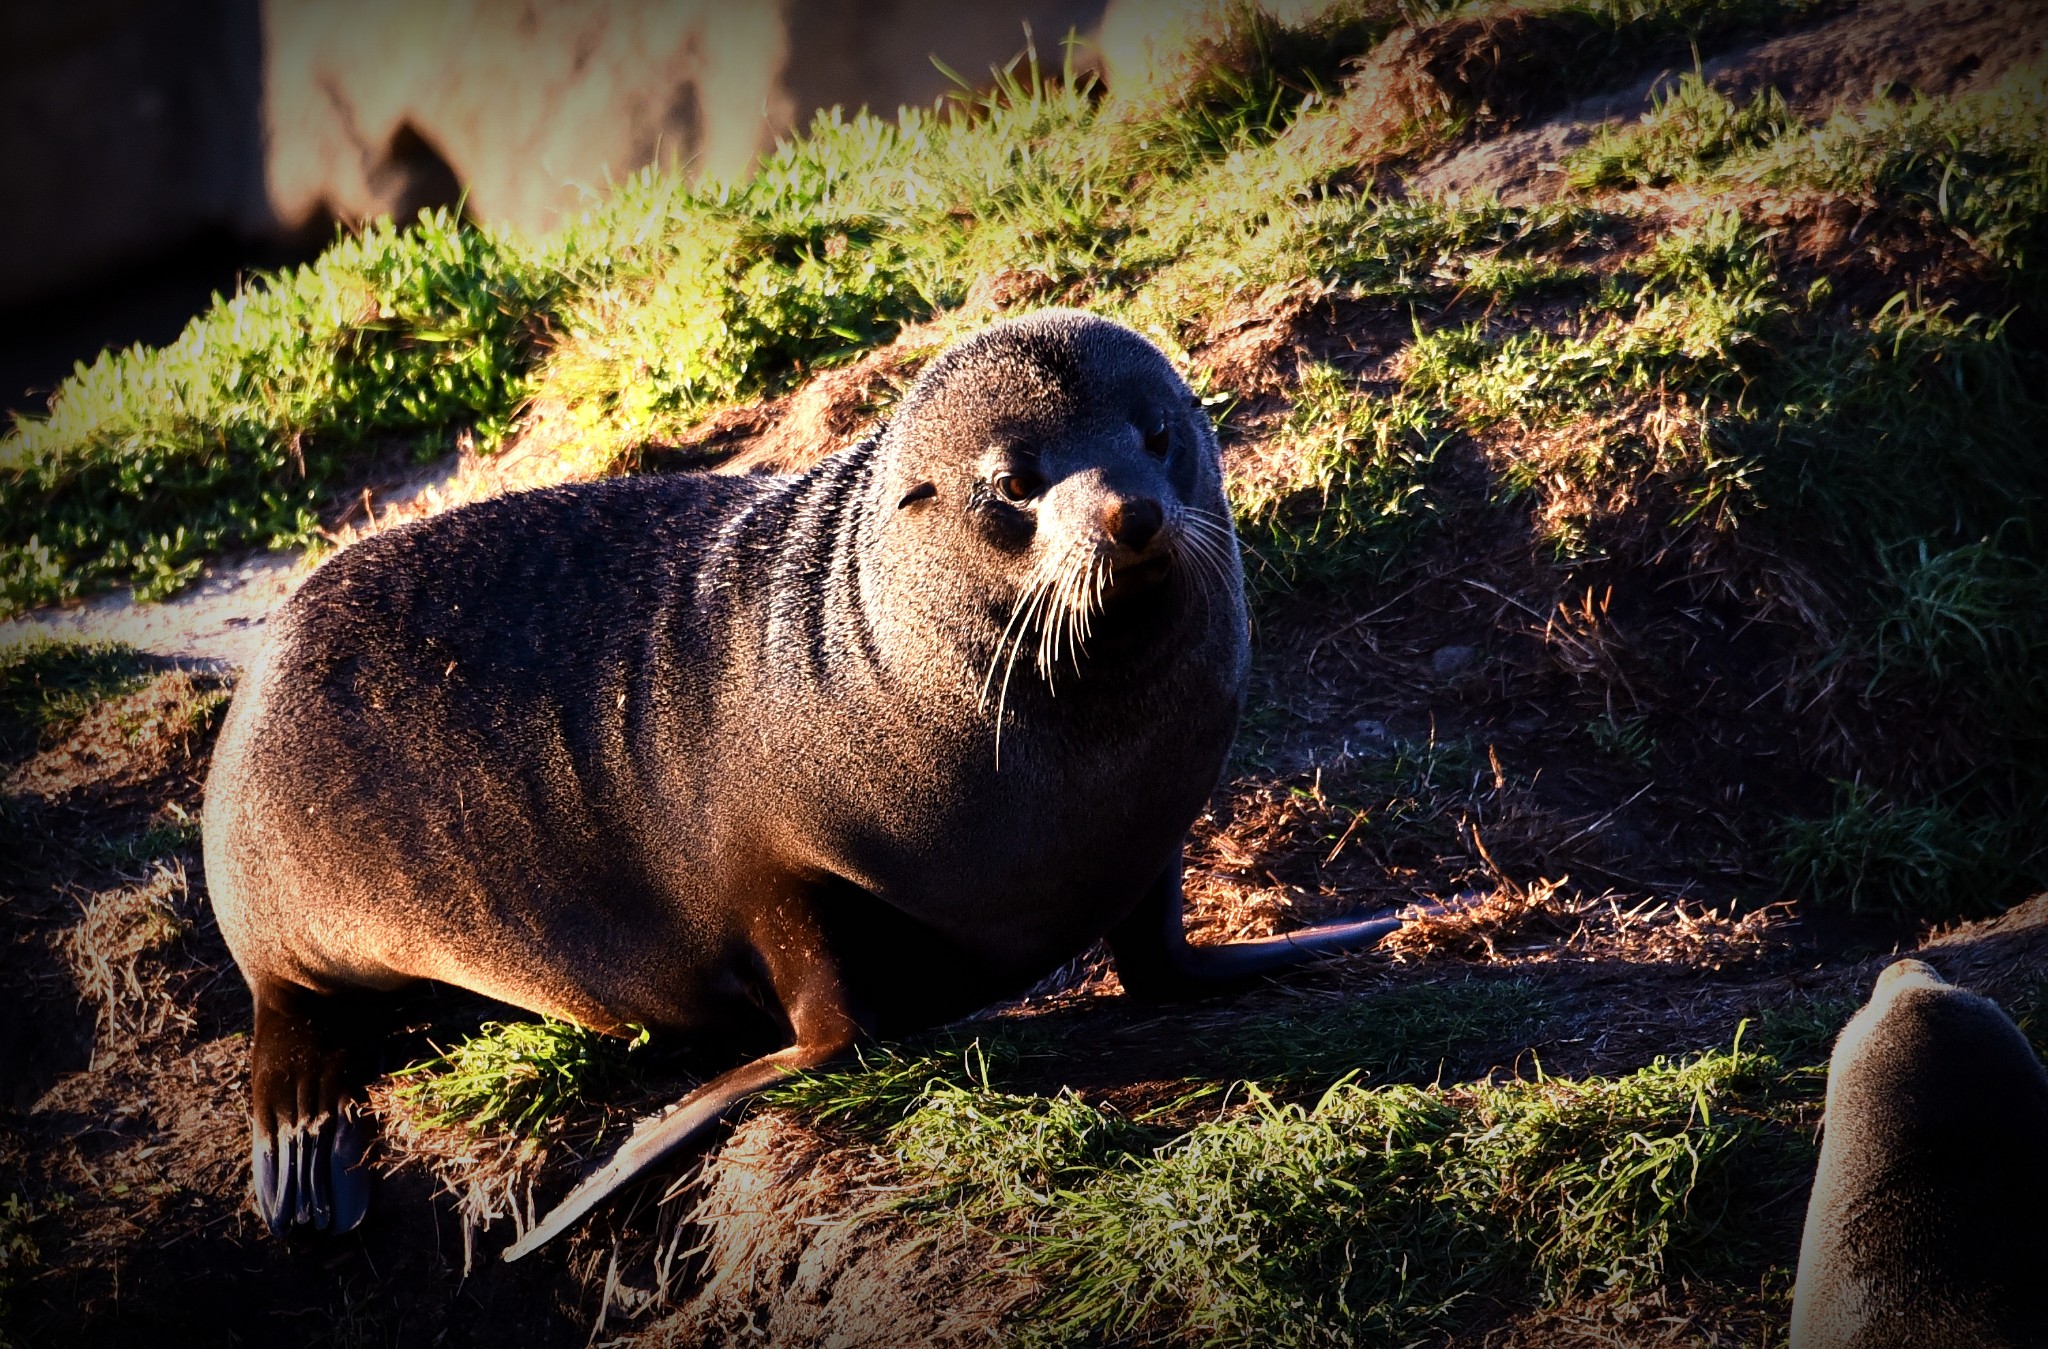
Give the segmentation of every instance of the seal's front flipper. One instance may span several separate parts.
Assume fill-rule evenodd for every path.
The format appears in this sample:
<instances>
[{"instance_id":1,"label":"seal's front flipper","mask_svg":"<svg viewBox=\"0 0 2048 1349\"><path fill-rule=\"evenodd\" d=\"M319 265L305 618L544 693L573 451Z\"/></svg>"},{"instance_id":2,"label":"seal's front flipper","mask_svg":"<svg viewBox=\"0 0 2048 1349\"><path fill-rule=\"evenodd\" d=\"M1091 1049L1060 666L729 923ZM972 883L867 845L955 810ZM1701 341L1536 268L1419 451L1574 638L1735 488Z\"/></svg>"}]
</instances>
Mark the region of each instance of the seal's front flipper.
<instances>
[{"instance_id":1,"label":"seal's front flipper","mask_svg":"<svg viewBox=\"0 0 2048 1349\"><path fill-rule=\"evenodd\" d=\"M792 1047L761 1058L724 1073L661 1112L643 1120L604 1165L583 1178L571 1192L535 1226L504 1252L504 1261L518 1260L572 1226L601 1202L706 1131L747 1097L803 1070L820 1066L852 1046L850 1037L839 1043Z\"/></svg>"},{"instance_id":2,"label":"seal's front flipper","mask_svg":"<svg viewBox=\"0 0 2048 1349\"><path fill-rule=\"evenodd\" d=\"M568 1228L602 1201L714 1126L727 1112L753 1094L799 1072L825 1064L852 1048L862 1029L849 1011L844 985L808 907L797 895L783 895L757 906L756 952L777 1002L786 1010L795 1044L719 1075L658 1115L644 1119L606 1163L580 1181L570 1194L503 1254L506 1261L518 1260Z\"/></svg>"},{"instance_id":3,"label":"seal's front flipper","mask_svg":"<svg viewBox=\"0 0 2048 1349\"><path fill-rule=\"evenodd\" d=\"M1183 924L1180 857L1176 857L1133 912L1107 934L1121 982L1130 995L1150 1002L1212 994L1243 986L1258 977L1304 963L1320 955L1367 949L1401 928L1406 920L1393 916L1327 924L1267 938L1202 946L1187 943Z\"/></svg>"},{"instance_id":4,"label":"seal's front flipper","mask_svg":"<svg viewBox=\"0 0 2048 1349\"><path fill-rule=\"evenodd\" d=\"M320 998L301 989L263 983L254 989L256 1006L251 1075L252 1168L257 1209L272 1233L282 1236L297 1224L339 1234L353 1229L366 1214L371 1180L365 1164L371 1127L354 1095L347 1045L328 1031L336 1019Z\"/></svg>"}]
</instances>

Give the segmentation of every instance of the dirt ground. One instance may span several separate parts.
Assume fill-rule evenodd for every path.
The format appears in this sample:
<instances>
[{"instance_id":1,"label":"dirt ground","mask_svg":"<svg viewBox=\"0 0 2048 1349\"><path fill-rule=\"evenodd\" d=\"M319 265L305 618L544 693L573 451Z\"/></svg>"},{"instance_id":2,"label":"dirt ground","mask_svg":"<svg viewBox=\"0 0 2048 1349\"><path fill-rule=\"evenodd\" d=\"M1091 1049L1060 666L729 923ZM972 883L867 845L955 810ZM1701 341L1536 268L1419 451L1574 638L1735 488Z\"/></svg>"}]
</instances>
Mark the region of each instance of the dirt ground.
<instances>
[{"instance_id":1,"label":"dirt ground","mask_svg":"<svg viewBox=\"0 0 2048 1349\"><path fill-rule=\"evenodd\" d=\"M529 1344L580 1344L625 1330L655 1343L712 1343L752 1326L772 1343L977 1343L1029 1285L987 1277L1000 1248L970 1229L924 1232L889 1210L889 1161L775 1111L757 1112L715 1153L697 1187L664 1205L657 1183L544 1256L510 1267L494 1259L517 1227L504 1213L548 1201L580 1165L573 1137L536 1165L505 1168L487 1145L393 1136L371 1218L347 1238L272 1240L249 1205L243 1108L249 1002L208 916L191 830L223 681L171 670L96 710L63 738L14 764L7 778L11 854L26 863L6 881L8 980L0 1170L14 1334L23 1344ZM1532 980L1546 1010L1534 1025L1419 1069L1421 1080L1628 1070L1663 1052L1727 1043L1740 1019L1799 995L1833 992L1853 1002L1908 932L1811 924L1783 905L1736 914L1712 901L1710 884L1513 883L1475 854L1465 888L1478 901L1407 932L1386 951L1337 960L1242 997L1161 1010L1131 1007L1100 963L1079 962L1063 985L993 1015L1030 1021L1061 1044L1039 1083L1133 1114L1257 1065L1218 1061L1231 1024L1445 979ZM1407 898L1431 886L1376 858L1352 867L1285 812L1315 807L1253 773L1222 792L1196 836L1196 926L1209 937L1273 930L1357 901ZM2048 899L1928 948L1950 976L1997 993L2048 971ZM390 1007L389 1062L405 1063L502 1009L438 989ZM1651 839L1663 826L1640 796L1628 812L1577 803L1583 788L1562 793L1577 834L1610 814ZM515 1176L497 1222L477 1228L477 1176ZM1420 709L1356 699L1343 704L1399 723ZM645 1087L605 1105L620 1117L652 1103ZM1606 844L1604 870L1636 869L1627 850ZM1782 1226L1793 1234L1804 1197L1787 1194ZM1506 764L1533 752L1525 741L1497 751Z\"/></svg>"}]
</instances>

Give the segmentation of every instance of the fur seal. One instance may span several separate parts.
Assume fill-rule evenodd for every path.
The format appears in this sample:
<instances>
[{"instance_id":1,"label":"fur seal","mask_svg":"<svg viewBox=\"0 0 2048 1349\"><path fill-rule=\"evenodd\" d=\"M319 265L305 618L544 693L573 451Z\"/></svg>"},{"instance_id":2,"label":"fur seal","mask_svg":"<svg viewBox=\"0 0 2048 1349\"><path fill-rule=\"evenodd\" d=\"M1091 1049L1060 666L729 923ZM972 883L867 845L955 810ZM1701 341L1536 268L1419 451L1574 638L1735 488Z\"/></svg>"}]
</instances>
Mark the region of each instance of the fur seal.
<instances>
[{"instance_id":1,"label":"fur seal","mask_svg":"<svg viewBox=\"0 0 2048 1349\"><path fill-rule=\"evenodd\" d=\"M1871 1000L1842 1030L1830 1064L1822 1148L1802 1239L1790 1334L1792 1349L1984 1349L2048 1345L2048 1071L2017 1027L1989 1000L1948 984L1921 960L1900 960L1879 975Z\"/></svg>"},{"instance_id":2,"label":"fur seal","mask_svg":"<svg viewBox=\"0 0 2048 1349\"><path fill-rule=\"evenodd\" d=\"M1257 942L1191 947L1181 934L1180 843L1219 778L1242 705L1249 652L1240 565L1213 432L1188 388L1158 350L1131 329L1075 311L1048 311L985 328L935 357L882 431L793 477L637 477L508 495L387 532L334 556L285 605L228 712L207 786L204 859L220 927L253 993L252 1158L258 1208L272 1227L349 1228L367 1203L359 1080L348 1060L346 994L436 979L609 1033L641 1026L735 1053L767 1048L649 1120L506 1255L527 1253L757 1089L837 1056L862 1036L930 1027L1020 991L1105 935L1129 992L1151 998L1202 990L1381 938L1399 921L1365 919Z\"/></svg>"}]
</instances>

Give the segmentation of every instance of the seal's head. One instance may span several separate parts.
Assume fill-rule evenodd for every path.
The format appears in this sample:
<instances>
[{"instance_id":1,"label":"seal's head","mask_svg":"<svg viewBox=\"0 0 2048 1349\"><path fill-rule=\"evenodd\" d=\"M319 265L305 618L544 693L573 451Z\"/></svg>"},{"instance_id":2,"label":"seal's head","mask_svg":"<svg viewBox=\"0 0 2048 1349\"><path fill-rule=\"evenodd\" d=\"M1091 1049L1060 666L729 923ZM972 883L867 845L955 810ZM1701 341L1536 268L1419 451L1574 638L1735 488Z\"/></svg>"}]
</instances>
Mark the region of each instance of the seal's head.
<instances>
[{"instance_id":1,"label":"seal's head","mask_svg":"<svg viewBox=\"0 0 2048 1349\"><path fill-rule=\"evenodd\" d=\"M881 437L882 554L917 559L928 598L950 592L955 620L972 612L998 635L990 672L1003 679L1028 645L1039 676L1050 682L1057 667L1133 657L1201 611L1237 613L1242 603L1237 551L1223 492L1218 444L1199 403L1160 350L1128 327L1077 311L1049 310L995 324L949 349L924 370Z\"/></svg>"}]
</instances>

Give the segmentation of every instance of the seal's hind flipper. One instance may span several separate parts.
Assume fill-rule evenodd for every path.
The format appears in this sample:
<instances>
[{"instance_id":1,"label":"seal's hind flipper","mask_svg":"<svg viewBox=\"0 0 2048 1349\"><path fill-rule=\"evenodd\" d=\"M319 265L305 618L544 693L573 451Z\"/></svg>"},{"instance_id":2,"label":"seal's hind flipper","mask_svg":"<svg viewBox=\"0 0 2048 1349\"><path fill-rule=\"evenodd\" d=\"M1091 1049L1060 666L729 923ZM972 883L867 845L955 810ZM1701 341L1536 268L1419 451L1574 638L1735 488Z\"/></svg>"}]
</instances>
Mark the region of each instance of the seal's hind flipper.
<instances>
[{"instance_id":1,"label":"seal's hind flipper","mask_svg":"<svg viewBox=\"0 0 2048 1349\"><path fill-rule=\"evenodd\" d=\"M1146 1002L1202 996L1243 986L1260 977L1300 965L1319 956L1366 950L1406 925L1415 916L1443 912L1442 904L1412 905L1407 913L1328 923L1266 938L1193 946L1185 938L1179 855L1128 916L1107 934L1116 969L1127 993Z\"/></svg>"},{"instance_id":2,"label":"seal's hind flipper","mask_svg":"<svg viewBox=\"0 0 2048 1349\"><path fill-rule=\"evenodd\" d=\"M319 1000L301 990L266 985L256 988L257 1011L251 1070L251 1157L256 1206L269 1229L280 1237L299 1224L338 1234L352 1230L362 1220L368 1205L370 1178L365 1163L371 1127L350 1090L347 1049L322 1033Z\"/></svg>"},{"instance_id":3,"label":"seal's hind flipper","mask_svg":"<svg viewBox=\"0 0 2048 1349\"><path fill-rule=\"evenodd\" d=\"M847 1049L851 1038L822 1045L798 1045L761 1058L724 1073L657 1114L644 1118L605 1164L584 1177L568 1195L502 1254L507 1262L520 1259L567 1229L607 1198L713 1127L726 1113L753 1094L806 1069L818 1067Z\"/></svg>"}]
</instances>

